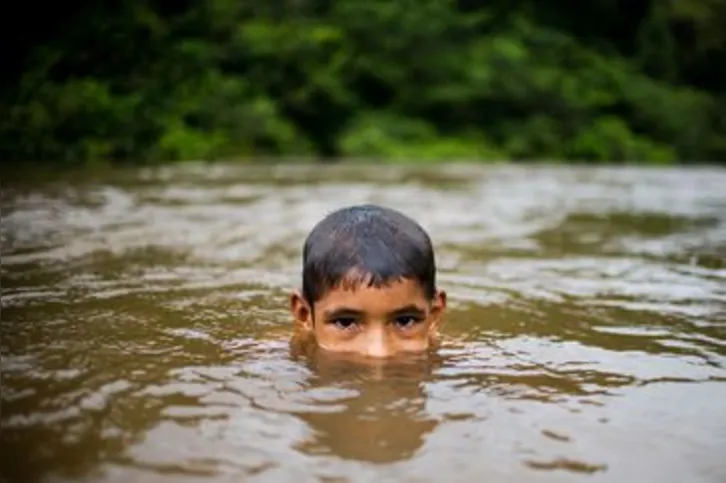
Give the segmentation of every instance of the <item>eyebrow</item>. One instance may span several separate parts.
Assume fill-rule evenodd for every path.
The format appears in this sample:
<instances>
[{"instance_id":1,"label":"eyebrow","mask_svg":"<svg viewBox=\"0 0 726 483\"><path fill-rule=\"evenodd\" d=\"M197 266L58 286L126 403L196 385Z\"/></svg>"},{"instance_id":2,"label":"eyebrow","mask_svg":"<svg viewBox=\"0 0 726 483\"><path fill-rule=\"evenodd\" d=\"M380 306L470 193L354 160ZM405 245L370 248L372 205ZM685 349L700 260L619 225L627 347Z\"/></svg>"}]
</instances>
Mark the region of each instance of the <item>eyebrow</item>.
<instances>
[{"instance_id":1,"label":"eyebrow","mask_svg":"<svg viewBox=\"0 0 726 483\"><path fill-rule=\"evenodd\" d=\"M411 304L394 310L388 315L395 315L412 314L421 315L425 314L425 310L415 305Z\"/></svg>"},{"instance_id":2,"label":"eyebrow","mask_svg":"<svg viewBox=\"0 0 726 483\"><path fill-rule=\"evenodd\" d=\"M323 313L325 319L330 319L340 317L359 317L364 315L364 312L359 310L345 307L342 307L327 311Z\"/></svg>"},{"instance_id":3,"label":"eyebrow","mask_svg":"<svg viewBox=\"0 0 726 483\"><path fill-rule=\"evenodd\" d=\"M325 319L330 319L340 317L360 317L365 315L365 312L360 310L346 307L341 307L332 310L326 311L323 313ZM411 304L412 305L403 306L392 311L387 315L391 316L395 316L408 314L425 315L425 310L415 305Z\"/></svg>"}]
</instances>

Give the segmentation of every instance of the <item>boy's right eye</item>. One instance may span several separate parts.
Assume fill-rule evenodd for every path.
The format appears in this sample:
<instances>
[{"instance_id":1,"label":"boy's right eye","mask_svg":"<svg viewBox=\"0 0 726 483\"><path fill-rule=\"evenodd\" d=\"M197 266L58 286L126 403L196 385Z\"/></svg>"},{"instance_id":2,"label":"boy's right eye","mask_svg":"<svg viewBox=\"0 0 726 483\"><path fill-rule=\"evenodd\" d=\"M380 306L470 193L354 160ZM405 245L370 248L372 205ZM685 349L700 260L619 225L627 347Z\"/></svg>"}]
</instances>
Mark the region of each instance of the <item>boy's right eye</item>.
<instances>
[{"instance_id":1,"label":"boy's right eye","mask_svg":"<svg viewBox=\"0 0 726 483\"><path fill-rule=\"evenodd\" d=\"M349 330L355 327L357 321L353 318L347 317L341 317L330 320L330 323L334 325L338 328L345 330Z\"/></svg>"}]
</instances>

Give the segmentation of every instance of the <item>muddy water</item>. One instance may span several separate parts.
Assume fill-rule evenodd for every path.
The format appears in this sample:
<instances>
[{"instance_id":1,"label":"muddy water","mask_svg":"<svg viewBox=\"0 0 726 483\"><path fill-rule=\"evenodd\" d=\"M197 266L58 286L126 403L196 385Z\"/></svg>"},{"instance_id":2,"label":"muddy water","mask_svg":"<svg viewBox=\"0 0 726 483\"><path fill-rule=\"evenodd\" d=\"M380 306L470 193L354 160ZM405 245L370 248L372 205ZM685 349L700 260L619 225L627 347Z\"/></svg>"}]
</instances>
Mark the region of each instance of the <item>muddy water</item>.
<instances>
[{"instance_id":1,"label":"muddy water","mask_svg":"<svg viewBox=\"0 0 726 483\"><path fill-rule=\"evenodd\" d=\"M261 167L188 165L4 184L2 196L2 480L9 482L69 481L128 482L486 481L725 482L726 472L726 171L712 168L686 170L477 167ZM363 364L318 353L302 355L288 341L287 293L299 283L300 249L304 235L320 217L339 206L370 201L398 208L418 219L430 232L437 246L441 284L452 301L441 350L418 358Z\"/></svg>"}]
</instances>

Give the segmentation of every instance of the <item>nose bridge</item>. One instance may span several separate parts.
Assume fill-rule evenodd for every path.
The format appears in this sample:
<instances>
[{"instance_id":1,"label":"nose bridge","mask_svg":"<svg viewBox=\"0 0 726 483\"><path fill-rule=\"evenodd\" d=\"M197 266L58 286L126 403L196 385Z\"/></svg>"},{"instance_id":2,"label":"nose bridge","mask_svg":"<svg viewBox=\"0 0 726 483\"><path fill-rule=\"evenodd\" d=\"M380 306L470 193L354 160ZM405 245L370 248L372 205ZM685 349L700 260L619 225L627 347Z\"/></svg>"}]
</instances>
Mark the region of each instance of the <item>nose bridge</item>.
<instances>
[{"instance_id":1,"label":"nose bridge","mask_svg":"<svg viewBox=\"0 0 726 483\"><path fill-rule=\"evenodd\" d=\"M375 324L368 330L367 334L366 355L373 357L386 357L390 355L390 349L384 324Z\"/></svg>"}]
</instances>

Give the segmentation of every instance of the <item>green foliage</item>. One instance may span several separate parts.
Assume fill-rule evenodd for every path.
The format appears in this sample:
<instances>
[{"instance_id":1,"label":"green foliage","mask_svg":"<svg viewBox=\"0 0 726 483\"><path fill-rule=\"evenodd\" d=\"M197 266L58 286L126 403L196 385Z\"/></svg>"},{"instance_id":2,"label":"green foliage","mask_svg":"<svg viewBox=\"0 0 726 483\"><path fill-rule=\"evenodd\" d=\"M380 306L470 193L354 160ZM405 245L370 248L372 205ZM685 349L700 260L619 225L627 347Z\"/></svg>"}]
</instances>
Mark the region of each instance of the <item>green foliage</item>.
<instances>
[{"instance_id":1,"label":"green foliage","mask_svg":"<svg viewBox=\"0 0 726 483\"><path fill-rule=\"evenodd\" d=\"M597 118L591 125L583 127L575 138L572 144L571 156L578 159L600 162L638 162L669 163L674 161L674 155L667 145L658 144L646 138L634 134L622 120L613 116Z\"/></svg>"},{"instance_id":2,"label":"green foliage","mask_svg":"<svg viewBox=\"0 0 726 483\"><path fill-rule=\"evenodd\" d=\"M664 163L726 159L726 0L653 1L635 0L627 5L611 0L574 4L560 0L479 2L444 0L278 0L267 2L220 0L173 2L131 0L114 7L79 9L64 28L29 49L26 67L2 94L0 125L0 155L3 160L82 164L109 162L153 162L284 155L321 155L419 161L454 160L571 160L581 162L631 162Z\"/></svg>"},{"instance_id":3,"label":"green foliage","mask_svg":"<svg viewBox=\"0 0 726 483\"><path fill-rule=\"evenodd\" d=\"M343 157L383 159L398 161L421 161L503 159L503 154L499 152L482 136L476 133L466 133L455 137L437 135L436 130L424 121L394 115L383 112L371 112L362 114L352 121L341 136L340 147Z\"/></svg>"}]
</instances>

